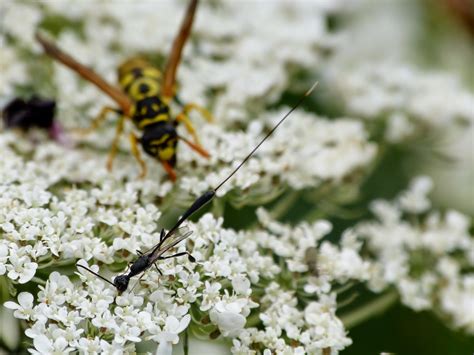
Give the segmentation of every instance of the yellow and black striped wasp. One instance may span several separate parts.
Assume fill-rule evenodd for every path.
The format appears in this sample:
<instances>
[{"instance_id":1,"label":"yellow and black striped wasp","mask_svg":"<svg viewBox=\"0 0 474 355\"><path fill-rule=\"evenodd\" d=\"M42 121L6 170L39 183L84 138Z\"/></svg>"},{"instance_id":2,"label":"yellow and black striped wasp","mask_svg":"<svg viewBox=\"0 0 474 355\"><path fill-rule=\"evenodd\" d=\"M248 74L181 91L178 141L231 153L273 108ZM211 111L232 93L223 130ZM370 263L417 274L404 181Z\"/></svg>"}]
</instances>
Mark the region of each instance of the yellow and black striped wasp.
<instances>
[{"instance_id":1,"label":"yellow and black striped wasp","mask_svg":"<svg viewBox=\"0 0 474 355\"><path fill-rule=\"evenodd\" d=\"M209 153L200 145L197 135L188 115L191 110L198 110L208 121L212 121L212 116L207 110L193 103L185 104L181 113L173 117L169 106L175 95L174 91L177 69L180 62L183 48L190 34L198 0L191 0L188 7L179 31L175 39L163 74L144 59L140 57L131 58L120 65L118 69L118 78L120 89L107 82L98 74L91 69L83 65L55 45L41 34L37 32L36 37L48 55L75 71L82 77L95 85L109 96L118 104L119 108L109 107L104 107L86 131L91 131L97 128L106 118L109 113L114 112L119 115L115 136L108 156L107 167L111 171L113 160L117 152L118 142L123 131L125 118L130 118L138 129L144 132L140 138L131 132L130 139L133 154L141 166L140 178L146 175L146 165L141 156L138 146L140 144L145 152L161 162L171 180L175 181L176 148L179 139L184 142L204 157L209 157ZM193 137L193 142L177 134L176 126L182 122Z\"/></svg>"}]
</instances>

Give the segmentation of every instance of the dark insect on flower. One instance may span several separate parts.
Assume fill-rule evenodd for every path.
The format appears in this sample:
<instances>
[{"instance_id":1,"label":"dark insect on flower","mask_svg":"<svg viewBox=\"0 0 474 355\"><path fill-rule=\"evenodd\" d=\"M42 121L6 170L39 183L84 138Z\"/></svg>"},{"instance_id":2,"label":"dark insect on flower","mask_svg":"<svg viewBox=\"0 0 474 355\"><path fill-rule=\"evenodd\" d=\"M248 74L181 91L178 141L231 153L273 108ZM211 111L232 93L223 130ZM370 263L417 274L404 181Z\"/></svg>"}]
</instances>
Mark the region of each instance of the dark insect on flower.
<instances>
[{"instance_id":1,"label":"dark insect on flower","mask_svg":"<svg viewBox=\"0 0 474 355\"><path fill-rule=\"evenodd\" d=\"M8 129L17 128L25 132L33 128L39 128L47 130L49 133L50 137L56 139L59 133L59 126L55 120L55 113L56 103L54 100L41 98L37 96L32 96L28 101L21 98L15 98L6 105L2 111L2 115L4 127Z\"/></svg>"},{"instance_id":2,"label":"dark insect on flower","mask_svg":"<svg viewBox=\"0 0 474 355\"><path fill-rule=\"evenodd\" d=\"M47 131L50 138L64 145L68 146L62 127L55 118L56 104L56 100L44 98L34 95L29 100L25 100L21 98L15 98L8 103L3 109L2 112L3 126L7 129L18 129L24 132L28 132L31 128L39 128Z\"/></svg>"}]
</instances>

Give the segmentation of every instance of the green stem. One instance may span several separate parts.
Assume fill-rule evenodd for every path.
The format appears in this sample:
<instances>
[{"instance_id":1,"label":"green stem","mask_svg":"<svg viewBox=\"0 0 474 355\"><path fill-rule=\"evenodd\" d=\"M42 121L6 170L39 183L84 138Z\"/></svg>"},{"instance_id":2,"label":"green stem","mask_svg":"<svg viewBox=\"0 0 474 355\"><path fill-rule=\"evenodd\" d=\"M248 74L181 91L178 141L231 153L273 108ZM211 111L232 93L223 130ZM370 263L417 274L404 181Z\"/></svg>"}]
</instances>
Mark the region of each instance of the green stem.
<instances>
[{"instance_id":1,"label":"green stem","mask_svg":"<svg viewBox=\"0 0 474 355\"><path fill-rule=\"evenodd\" d=\"M186 329L184 333L184 340L183 349L184 355L188 355L189 353L189 346L188 341L189 343L188 334L188 329Z\"/></svg>"},{"instance_id":2,"label":"green stem","mask_svg":"<svg viewBox=\"0 0 474 355\"><path fill-rule=\"evenodd\" d=\"M260 316L260 312L254 312L256 313L252 314L248 317L247 318L245 327L247 328L254 327L261 323L261 321L259 317Z\"/></svg>"},{"instance_id":3,"label":"green stem","mask_svg":"<svg viewBox=\"0 0 474 355\"><path fill-rule=\"evenodd\" d=\"M398 294L393 290L378 298L358 308L353 311L340 316L340 318L347 330L354 327L370 318L383 312L393 305L398 299Z\"/></svg>"},{"instance_id":4,"label":"green stem","mask_svg":"<svg viewBox=\"0 0 474 355\"><path fill-rule=\"evenodd\" d=\"M271 218L275 220L279 220L283 216L292 208L297 201L300 196L300 192L293 192L285 196L279 201L275 205L269 212ZM255 221L249 226L249 230L255 228L259 225L259 221Z\"/></svg>"},{"instance_id":5,"label":"green stem","mask_svg":"<svg viewBox=\"0 0 474 355\"><path fill-rule=\"evenodd\" d=\"M44 286L46 285L46 281L43 280L37 277L33 277L32 280L33 282L37 282L36 283L41 285Z\"/></svg>"},{"instance_id":6,"label":"green stem","mask_svg":"<svg viewBox=\"0 0 474 355\"><path fill-rule=\"evenodd\" d=\"M293 192L284 197L279 201L276 204L274 208L273 207L270 213L272 218L276 220L280 219L283 216L291 209L298 199L300 195L299 192Z\"/></svg>"}]
</instances>

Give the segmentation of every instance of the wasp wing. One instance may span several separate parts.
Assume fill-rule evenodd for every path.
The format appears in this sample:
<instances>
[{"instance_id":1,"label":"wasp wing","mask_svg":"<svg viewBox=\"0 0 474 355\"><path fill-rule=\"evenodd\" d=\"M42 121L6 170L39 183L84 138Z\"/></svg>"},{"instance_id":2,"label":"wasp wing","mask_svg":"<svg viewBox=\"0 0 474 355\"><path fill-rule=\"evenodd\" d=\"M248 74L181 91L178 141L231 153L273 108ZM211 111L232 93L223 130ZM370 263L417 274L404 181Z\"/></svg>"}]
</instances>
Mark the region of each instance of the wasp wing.
<instances>
[{"instance_id":1,"label":"wasp wing","mask_svg":"<svg viewBox=\"0 0 474 355\"><path fill-rule=\"evenodd\" d=\"M166 98L172 98L174 95L174 87L177 69L181 59L182 51L187 40L190 34L198 1L199 0L192 0L189 4L178 34L175 39L166 65L164 73L162 95Z\"/></svg>"},{"instance_id":2,"label":"wasp wing","mask_svg":"<svg viewBox=\"0 0 474 355\"><path fill-rule=\"evenodd\" d=\"M184 226L177 229L173 232L165 236L163 240L153 251L150 258L156 259L188 237L193 233L188 227Z\"/></svg>"},{"instance_id":3,"label":"wasp wing","mask_svg":"<svg viewBox=\"0 0 474 355\"><path fill-rule=\"evenodd\" d=\"M40 33L36 32L36 38L42 46L44 50L48 55L76 72L86 80L92 83L109 96L117 103L125 114L129 113L132 105L131 101L124 92L105 81L101 76L91 69L80 63L75 59L55 45L55 44Z\"/></svg>"}]
</instances>

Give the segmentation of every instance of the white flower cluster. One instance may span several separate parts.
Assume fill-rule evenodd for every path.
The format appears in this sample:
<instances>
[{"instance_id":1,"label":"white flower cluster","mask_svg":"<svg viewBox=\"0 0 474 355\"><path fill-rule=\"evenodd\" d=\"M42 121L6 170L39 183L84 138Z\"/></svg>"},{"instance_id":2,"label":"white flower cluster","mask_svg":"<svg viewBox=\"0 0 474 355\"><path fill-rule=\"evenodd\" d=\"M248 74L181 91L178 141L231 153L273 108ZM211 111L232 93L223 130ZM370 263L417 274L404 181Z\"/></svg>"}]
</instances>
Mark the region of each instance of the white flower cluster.
<instances>
[{"instance_id":1,"label":"white flower cluster","mask_svg":"<svg viewBox=\"0 0 474 355\"><path fill-rule=\"evenodd\" d=\"M18 303L8 302L4 305L15 310L15 317L26 320L29 326L26 335L33 339L33 344L38 352L78 350L92 352L112 353L134 351L136 343L150 339L159 344L158 352L170 353L172 344L178 343L178 334L188 327L192 317L199 326L194 331L202 334L204 329L209 328L224 336L234 338L234 352L239 353L257 346L274 351L286 353L294 348L284 340L288 337L299 344L295 351L302 353L313 353L322 348L341 350L350 344L341 321L336 316L336 294L328 287L319 290L319 301L311 300L303 309L298 303L297 293L302 293L309 266L303 264L305 249L316 246L318 240L331 229L329 223L322 220L313 226L303 225L291 228L264 217L269 229L243 232L222 228L222 219L215 219L208 213L195 224L189 223L195 234L189 249L197 260L197 264L182 260L171 259L158 264L163 276L152 267L131 292L117 295L116 290L93 275L81 269L80 276L82 283L74 283L67 277L53 272L38 294L36 305L31 293L19 293ZM335 274L328 267L325 272L331 280L337 277L338 270L351 261L351 257L342 252L339 258L332 262ZM286 290L274 280L299 275L300 280L289 286L291 291ZM264 331L245 323L255 317L264 324ZM353 271L345 278L364 280L364 271L357 274ZM253 292L265 292L258 304L253 300ZM285 262L280 266L275 264L272 257L274 253ZM102 238L94 238L88 244L100 243ZM294 249L292 240L300 240L300 245ZM91 266L95 272L99 272L98 266ZM184 244L177 249L183 250Z\"/></svg>"},{"instance_id":2,"label":"white flower cluster","mask_svg":"<svg viewBox=\"0 0 474 355\"><path fill-rule=\"evenodd\" d=\"M460 123L474 125L474 94L465 89L460 81L450 74L437 72L426 73L407 65L380 62L362 65L342 72L338 66L330 79L336 81L338 90L342 95L346 105L346 110L352 114L369 119L387 118L386 139L391 142L399 142L415 134L426 127L446 129Z\"/></svg>"},{"instance_id":3,"label":"white flower cluster","mask_svg":"<svg viewBox=\"0 0 474 355\"><path fill-rule=\"evenodd\" d=\"M327 24L329 16L346 10L347 1L206 2L201 3L178 73L178 93L181 101L201 103L213 113L216 122L209 124L193 114L191 118L210 157L206 160L181 143L177 152L178 182L173 185L157 162L144 155L149 175L137 181L138 169L126 140L122 139L112 174L104 168L114 131L112 122L86 137L66 136L70 146L2 131L0 135L0 280L7 290L26 290L4 304L25 325L31 353L123 353L155 351L159 354L170 354L184 332L210 340L220 336L231 339L234 354L334 354L352 344L337 313L343 292L355 282L366 282L375 293L395 287L403 303L416 310L435 310L457 327L474 333L474 276L468 269L474 265L474 239L469 235L470 219L457 212L435 213L427 196L433 186L429 178L418 178L392 203L377 200L371 207L378 220L360 223L342 233L339 246L323 239L332 232L332 223L307 210L312 222L279 223L274 216L298 206L302 194L304 202L322 201L334 207L358 194L361 177L366 177L384 152L369 133L373 120L388 117L384 139L395 143L417 134L419 127L444 128L459 119L472 123L474 98L451 75L427 74L404 65L372 63L343 68L339 61L326 69L332 73L331 82L342 93L348 117L325 117L298 109L219 192L211 211L222 215L225 206L248 207L270 202L283 203L279 212L258 208L256 224L237 230L228 227L224 220L208 213L188 225L194 234L175 248L177 252L190 251L198 262L194 263L184 257L164 260L131 283L132 292L120 294L106 282L82 269L75 273L77 261L111 280L136 259L137 250L146 251L158 242L162 225L175 223L177 213L203 192L218 185L288 110L286 94L304 90L311 73L326 72L323 57L340 55L337 40ZM138 52L150 57L155 64L165 61L187 2L110 1L69 3L60 1L24 2L3 1L0 5L0 71L2 75L0 105L26 88L53 95L58 105L57 118L67 129L84 125L112 100L69 70L45 57L33 37L38 24L48 30L51 20L59 20L53 32L58 45L114 83L116 66ZM179 134L188 135L182 126Z\"/></svg>"},{"instance_id":4,"label":"white flower cluster","mask_svg":"<svg viewBox=\"0 0 474 355\"><path fill-rule=\"evenodd\" d=\"M467 217L456 211L449 211L444 214L431 210L429 201L426 196L431 188L431 180L425 176L414 180L408 190L404 192L392 203L380 200L373 203L372 210L378 221L361 223L355 231L373 257L373 272L369 284L373 290L377 291L390 285L394 285L400 294L403 303L416 310L434 309L451 321L453 325L474 333L474 320L473 305L474 295L472 266L474 266L474 237L469 234L470 222Z\"/></svg>"}]
</instances>

